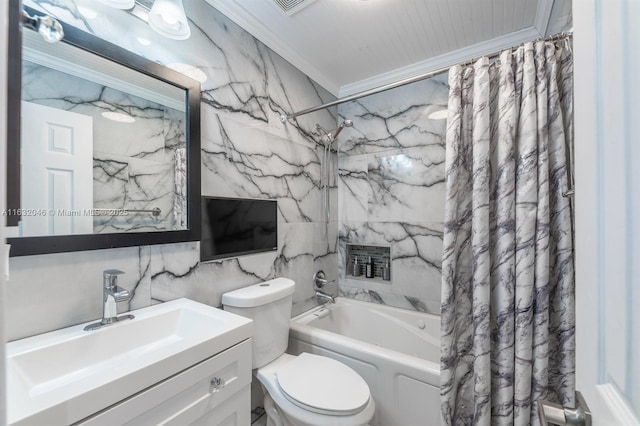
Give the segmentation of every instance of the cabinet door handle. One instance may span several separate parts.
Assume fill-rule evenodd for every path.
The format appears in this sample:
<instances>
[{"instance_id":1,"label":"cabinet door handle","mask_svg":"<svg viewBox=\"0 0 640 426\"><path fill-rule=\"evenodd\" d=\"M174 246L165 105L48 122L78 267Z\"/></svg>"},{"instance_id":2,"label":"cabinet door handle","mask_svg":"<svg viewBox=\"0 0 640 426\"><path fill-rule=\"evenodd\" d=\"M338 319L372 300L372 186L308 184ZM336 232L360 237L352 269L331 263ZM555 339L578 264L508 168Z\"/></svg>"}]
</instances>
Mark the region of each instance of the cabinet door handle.
<instances>
[{"instance_id":1,"label":"cabinet door handle","mask_svg":"<svg viewBox=\"0 0 640 426\"><path fill-rule=\"evenodd\" d=\"M215 393L219 392L224 389L225 385L226 387L226 383L223 378L213 377L210 384L210 393Z\"/></svg>"}]
</instances>

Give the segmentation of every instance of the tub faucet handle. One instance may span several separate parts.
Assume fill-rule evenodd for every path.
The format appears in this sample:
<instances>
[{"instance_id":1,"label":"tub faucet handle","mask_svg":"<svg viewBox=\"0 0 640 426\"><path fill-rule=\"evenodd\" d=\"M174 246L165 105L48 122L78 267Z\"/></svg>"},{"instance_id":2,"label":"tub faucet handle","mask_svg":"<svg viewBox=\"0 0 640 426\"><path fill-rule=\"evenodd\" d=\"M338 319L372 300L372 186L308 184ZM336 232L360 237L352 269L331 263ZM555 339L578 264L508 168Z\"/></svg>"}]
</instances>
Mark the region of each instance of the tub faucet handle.
<instances>
[{"instance_id":1,"label":"tub faucet handle","mask_svg":"<svg viewBox=\"0 0 640 426\"><path fill-rule=\"evenodd\" d=\"M331 282L335 282L335 280L328 280L324 271L322 270L318 270L313 276L314 287L317 289L321 289L322 288L327 284Z\"/></svg>"}]
</instances>

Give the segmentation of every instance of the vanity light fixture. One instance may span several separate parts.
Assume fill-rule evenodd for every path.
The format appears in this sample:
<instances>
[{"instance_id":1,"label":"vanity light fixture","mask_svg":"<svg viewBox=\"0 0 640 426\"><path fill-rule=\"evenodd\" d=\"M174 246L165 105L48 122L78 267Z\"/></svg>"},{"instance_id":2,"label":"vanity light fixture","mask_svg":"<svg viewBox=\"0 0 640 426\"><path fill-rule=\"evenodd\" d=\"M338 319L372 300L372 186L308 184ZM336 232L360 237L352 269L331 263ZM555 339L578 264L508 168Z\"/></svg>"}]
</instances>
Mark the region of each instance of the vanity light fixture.
<instances>
[{"instance_id":1,"label":"vanity light fixture","mask_svg":"<svg viewBox=\"0 0 640 426\"><path fill-rule=\"evenodd\" d=\"M160 34L166 37L178 40L184 40L190 37L190 29L183 5L182 0L155 0L149 12L148 19L150 27Z\"/></svg>"},{"instance_id":2,"label":"vanity light fixture","mask_svg":"<svg viewBox=\"0 0 640 426\"><path fill-rule=\"evenodd\" d=\"M148 2L130 0L99 0L103 3L112 7L125 10L134 16L148 23L153 30L165 37L177 40L184 40L189 38L191 33L182 0L155 0L149 10Z\"/></svg>"}]
</instances>

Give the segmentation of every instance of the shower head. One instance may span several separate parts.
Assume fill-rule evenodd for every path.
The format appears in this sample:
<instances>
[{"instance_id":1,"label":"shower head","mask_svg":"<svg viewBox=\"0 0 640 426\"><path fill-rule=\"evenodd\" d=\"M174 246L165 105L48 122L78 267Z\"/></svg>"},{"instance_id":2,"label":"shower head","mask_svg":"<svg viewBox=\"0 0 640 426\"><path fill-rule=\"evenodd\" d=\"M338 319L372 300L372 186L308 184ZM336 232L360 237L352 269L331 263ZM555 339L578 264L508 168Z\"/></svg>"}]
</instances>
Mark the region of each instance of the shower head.
<instances>
[{"instance_id":1,"label":"shower head","mask_svg":"<svg viewBox=\"0 0 640 426\"><path fill-rule=\"evenodd\" d=\"M349 127L353 126L353 122L350 120L344 120L331 134L323 128L318 124L316 124L316 129L325 136L326 139L329 144L333 143L344 127Z\"/></svg>"},{"instance_id":2,"label":"shower head","mask_svg":"<svg viewBox=\"0 0 640 426\"><path fill-rule=\"evenodd\" d=\"M353 126L353 122L350 120L344 120L338 127L334 132L332 136L333 139L337 138L337 137L343 129L345 127L349 127Z\"/></svg>"},{"instance_id":3,"label":"shower head","mask_svg":"<svg viewBox=\"0 0 640 426\"><path fill-rule=\"evenodd\" d=\"M331 138L332 134L330 133L319 124L316 124L316 129L321 135L322 136L327 139L327 140Z\"/></svg>"}]
</instances>

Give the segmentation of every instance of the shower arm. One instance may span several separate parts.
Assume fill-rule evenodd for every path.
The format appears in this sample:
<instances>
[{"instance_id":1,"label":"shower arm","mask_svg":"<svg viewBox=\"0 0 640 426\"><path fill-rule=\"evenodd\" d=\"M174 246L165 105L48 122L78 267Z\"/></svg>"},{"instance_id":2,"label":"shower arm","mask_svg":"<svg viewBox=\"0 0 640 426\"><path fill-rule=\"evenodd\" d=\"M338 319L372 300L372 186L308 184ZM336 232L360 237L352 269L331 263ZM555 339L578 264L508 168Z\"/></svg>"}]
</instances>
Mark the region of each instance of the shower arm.
<instances>
[{"instance_id":1,"label":"shower arm","mask_svg":"<svg viewBox=\"0 0 640 426\"><path fill-rule=\"evenodd\" d=\"M342 123L335 131L332 136L332 139L336 139L343 129L344 127L344 123Z\"/></svg>"}]
</instances>

